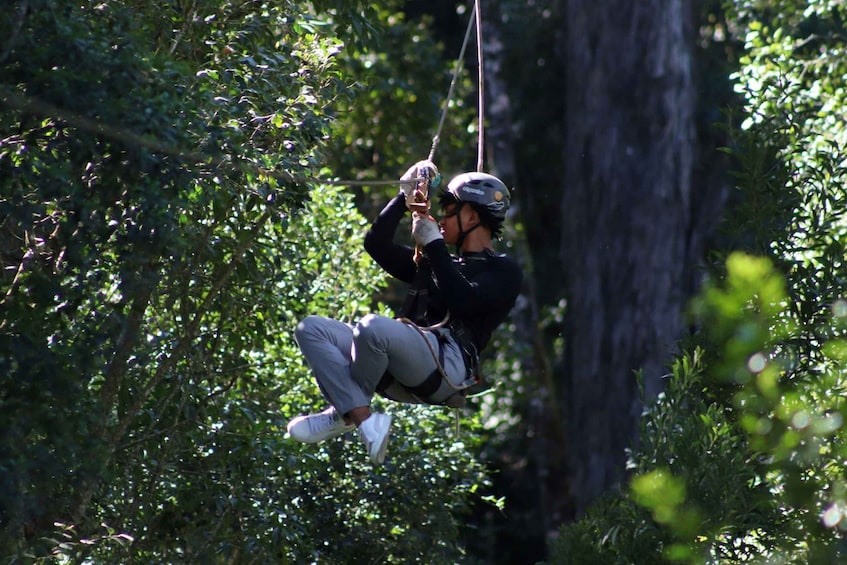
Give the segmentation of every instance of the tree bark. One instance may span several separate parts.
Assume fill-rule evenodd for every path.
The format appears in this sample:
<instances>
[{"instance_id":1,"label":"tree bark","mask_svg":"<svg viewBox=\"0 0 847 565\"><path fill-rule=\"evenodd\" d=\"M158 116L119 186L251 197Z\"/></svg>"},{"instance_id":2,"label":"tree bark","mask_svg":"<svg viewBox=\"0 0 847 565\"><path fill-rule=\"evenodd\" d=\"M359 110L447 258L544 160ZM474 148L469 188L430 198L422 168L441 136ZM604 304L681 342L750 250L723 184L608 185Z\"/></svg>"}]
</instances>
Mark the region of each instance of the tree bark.
<instances>
[{"instance_id":1,"label":"tree bark","mask_svg":"<svg viewBox=\"0 0 847 565\"><path fill-rule=\"evenodd\" d=\"M566 414L572 499L576 516L598 495L624 478L625 450L634 444L642 405L635 372L642 369L647 398L659 393L663 374L684 329L682 311L690 292L689 267L700 251L691 248L689 233L693 226L692 179L694 140L691 27L690 6L688 0L611 0L607 2L566 1L564 35L560 45L566 68L566 109L561 252L567 308L565 319L566 350L560 364L560 398Z\"/></svg>"}]
</instances>

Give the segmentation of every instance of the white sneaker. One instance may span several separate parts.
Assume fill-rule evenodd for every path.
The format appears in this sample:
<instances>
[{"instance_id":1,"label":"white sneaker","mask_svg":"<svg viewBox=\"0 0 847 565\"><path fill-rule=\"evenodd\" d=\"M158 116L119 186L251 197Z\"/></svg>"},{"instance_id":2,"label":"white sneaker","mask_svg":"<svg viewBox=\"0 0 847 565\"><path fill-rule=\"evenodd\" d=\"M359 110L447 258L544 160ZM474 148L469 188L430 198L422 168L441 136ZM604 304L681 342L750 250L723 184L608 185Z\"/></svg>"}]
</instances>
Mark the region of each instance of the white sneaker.
<instances>
[{"instance_id":1,"label":"white sneaker","mask_svg":"<svg viewBox=\"0 0 847 565\"><path fill-rule=\"evenodd\" d=\"M306 443L316 443L342 435L347 432L351 431L356 427L352 424L346 424L342 416L336 410L332 406L319 413L300 416L294 418L287 424L287 431L293 439Z\"/></svg>"},{"instance_id":2,"label":"white sneaker","mask_svg":"<svg viewBox=\"0 0 847 565\"><path fill-rule=\"evenodd\" d=\"M366 448L371 462L376 465L382 464L384 460L389 438L392 416L381 413L374 413L360 424L358 430L364 444Z\"/></svg>"}]
</instances>

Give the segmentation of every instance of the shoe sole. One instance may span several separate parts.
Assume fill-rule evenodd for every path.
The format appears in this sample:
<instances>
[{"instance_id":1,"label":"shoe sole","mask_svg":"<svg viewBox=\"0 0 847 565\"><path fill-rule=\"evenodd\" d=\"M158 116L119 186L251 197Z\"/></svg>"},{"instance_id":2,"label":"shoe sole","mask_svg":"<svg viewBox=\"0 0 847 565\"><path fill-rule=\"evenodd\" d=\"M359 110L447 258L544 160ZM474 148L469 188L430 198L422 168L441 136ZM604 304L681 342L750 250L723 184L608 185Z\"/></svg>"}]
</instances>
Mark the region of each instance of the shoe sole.
<instances>
[{"instance_id":1,"label":"shoe sole","mask_svg":"<svg viewBox=\"0 0 847 565\"><path fill-rule=\"evenodd\" d=\"M288 431L290 437L295 441L306 444L317 444L338 437L355 430L355 425L342 431L333 434L320 436L316 438L314 437L300 437Z\"/></svg>"},{"instance_id":2,"label":"shoe sole","mask_svg":"<svg viewBox=\"0 0 847 565\"><path fill-rule=\"evenodd\" d=\"M371 458L372 463L376 465L381 465L384 461L390 436L390 430L393 419L392 415L387 415L387 422L385 428L385 435L377 451Z\"/></svg>"}]
</instances>

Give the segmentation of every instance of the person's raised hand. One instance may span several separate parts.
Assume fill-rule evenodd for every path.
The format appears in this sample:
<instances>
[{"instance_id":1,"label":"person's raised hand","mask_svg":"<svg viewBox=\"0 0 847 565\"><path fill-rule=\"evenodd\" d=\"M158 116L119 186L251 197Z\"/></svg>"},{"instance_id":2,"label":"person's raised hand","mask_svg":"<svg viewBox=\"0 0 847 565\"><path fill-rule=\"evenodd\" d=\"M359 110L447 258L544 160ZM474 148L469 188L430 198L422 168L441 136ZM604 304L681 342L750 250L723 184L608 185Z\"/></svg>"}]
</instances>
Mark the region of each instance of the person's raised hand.
<instances>
[{"instance_id":1,"label":"person's raised hand","mask_svg":"<svg viewBox=\"0 0 847 565\"><path fill-rule=\"evenodd\" d=\"M412 235L418 245L424 247L430 243L439 239L443 239L438 224L432 216L418 212L414 212L412 216Z\"/></svg>"},{"instance_id":2,"label":"person's raised hand","mask_svg":"<svg viewBox=\"0 0 847 565\"><path fill-rule=\"evenodd\" d=\"M422 212L427 210L428 192L428 188L426 178L430 179L431 185L434 188L440 180L440 174L436 166L430 160L423 160L414 164L405 172L401 178L400 188L406 199L406 205L409 210ZM415 179L419 179L414 183Z\"/></svg>"}]
</instances>

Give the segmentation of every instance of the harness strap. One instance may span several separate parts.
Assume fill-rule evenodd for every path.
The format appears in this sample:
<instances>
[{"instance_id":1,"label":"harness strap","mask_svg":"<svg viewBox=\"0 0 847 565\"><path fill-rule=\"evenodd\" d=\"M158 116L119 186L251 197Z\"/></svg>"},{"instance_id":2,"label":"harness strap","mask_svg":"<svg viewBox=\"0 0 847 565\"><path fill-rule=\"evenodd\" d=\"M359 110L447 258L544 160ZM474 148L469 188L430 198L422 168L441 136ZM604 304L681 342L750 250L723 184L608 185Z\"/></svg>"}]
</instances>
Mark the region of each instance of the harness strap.
<instances>
[{"instance_id":1,"label":"harness strap","mask_svg":"<svg viewBox=\"0 0 847 565\"><path fill-rule=\"evenodd\" d=\"M417 268L413 282L408 286L407 293L401 312L402 317L412 320L419 323L425 320L426 312L426 308L428 301L428 288L431 277L429 262L425 259L420 262Z\"/></svg>"},{"instance_id":2,"label":"harness strap","mask_svg":"<svg viewBox=\"0 0 847 565\"><path fill-rule=\"evenodd\" d=\"M417 401L432 405L458 406L451 402L458 395L463 399L466 395L466 391L477 385L478 381L471 382L471 378L467 380L460 386L453 385L443 372L443 367L445 355L444 345L448 340L447 335L439 332L435 332L438 344L438 353L432 352L437 361L437 368L419 384L412 386L396 383L417 400ZM386 370L375 388L378 393L387 398L397 401L386 391L397 381L390 372ZM455 392L444 399L437 402L432 399L433 395L440 389L442 381L447 383Z\"/></svg>"},{"instance_id":3,"label":"harness strap","mask_svg":"<svg viewBox=\"0 0 847 565\"><path fill-rule=\"evenodd\" d=\"M389 371L385 371L380 380L375 387L376 391L382 394L387 390L394 380L393 376Z\"/></svg>"},{"instance_id":4,"label":"harness strap","mask_svg":"<svg viewBox=\"0 0 847 565\"><path fill-rule=\"evenodd\" d=\"M412 386L405 386L405 388L415 395L424 399L429 399L437 392L441 385L442 381L447 379L442 374L442 369L444 362L444 346L445 339L440 333L436 332L438 347L438 366L423 382L418 385Z\"/></svg>"},{"instance_id":5,"label":"harness strap","mask_svg":"<svg viewBox=\"0 0 847 565\"><path fill-rule=\"evenodd\" d=\"M466 366L467 374L469 378L475 377L476 371L479 365L479 354L475 343L472 337L462 322L455 319L448 322L448 328L459 346Z\"/></svg>"},{"instance_id":6,"label":"harness strap","mask_svg":"<svg viewBox=\"0 0 847 565\"><path fill-rule=\"evenodd\" d=\"M436 369L419 385L412 386L404 385L405 388L414 395L426 400L431 404L431 397L437 392L441 385L443 379L439 371Z\"/></svg>"}]
</instances>

